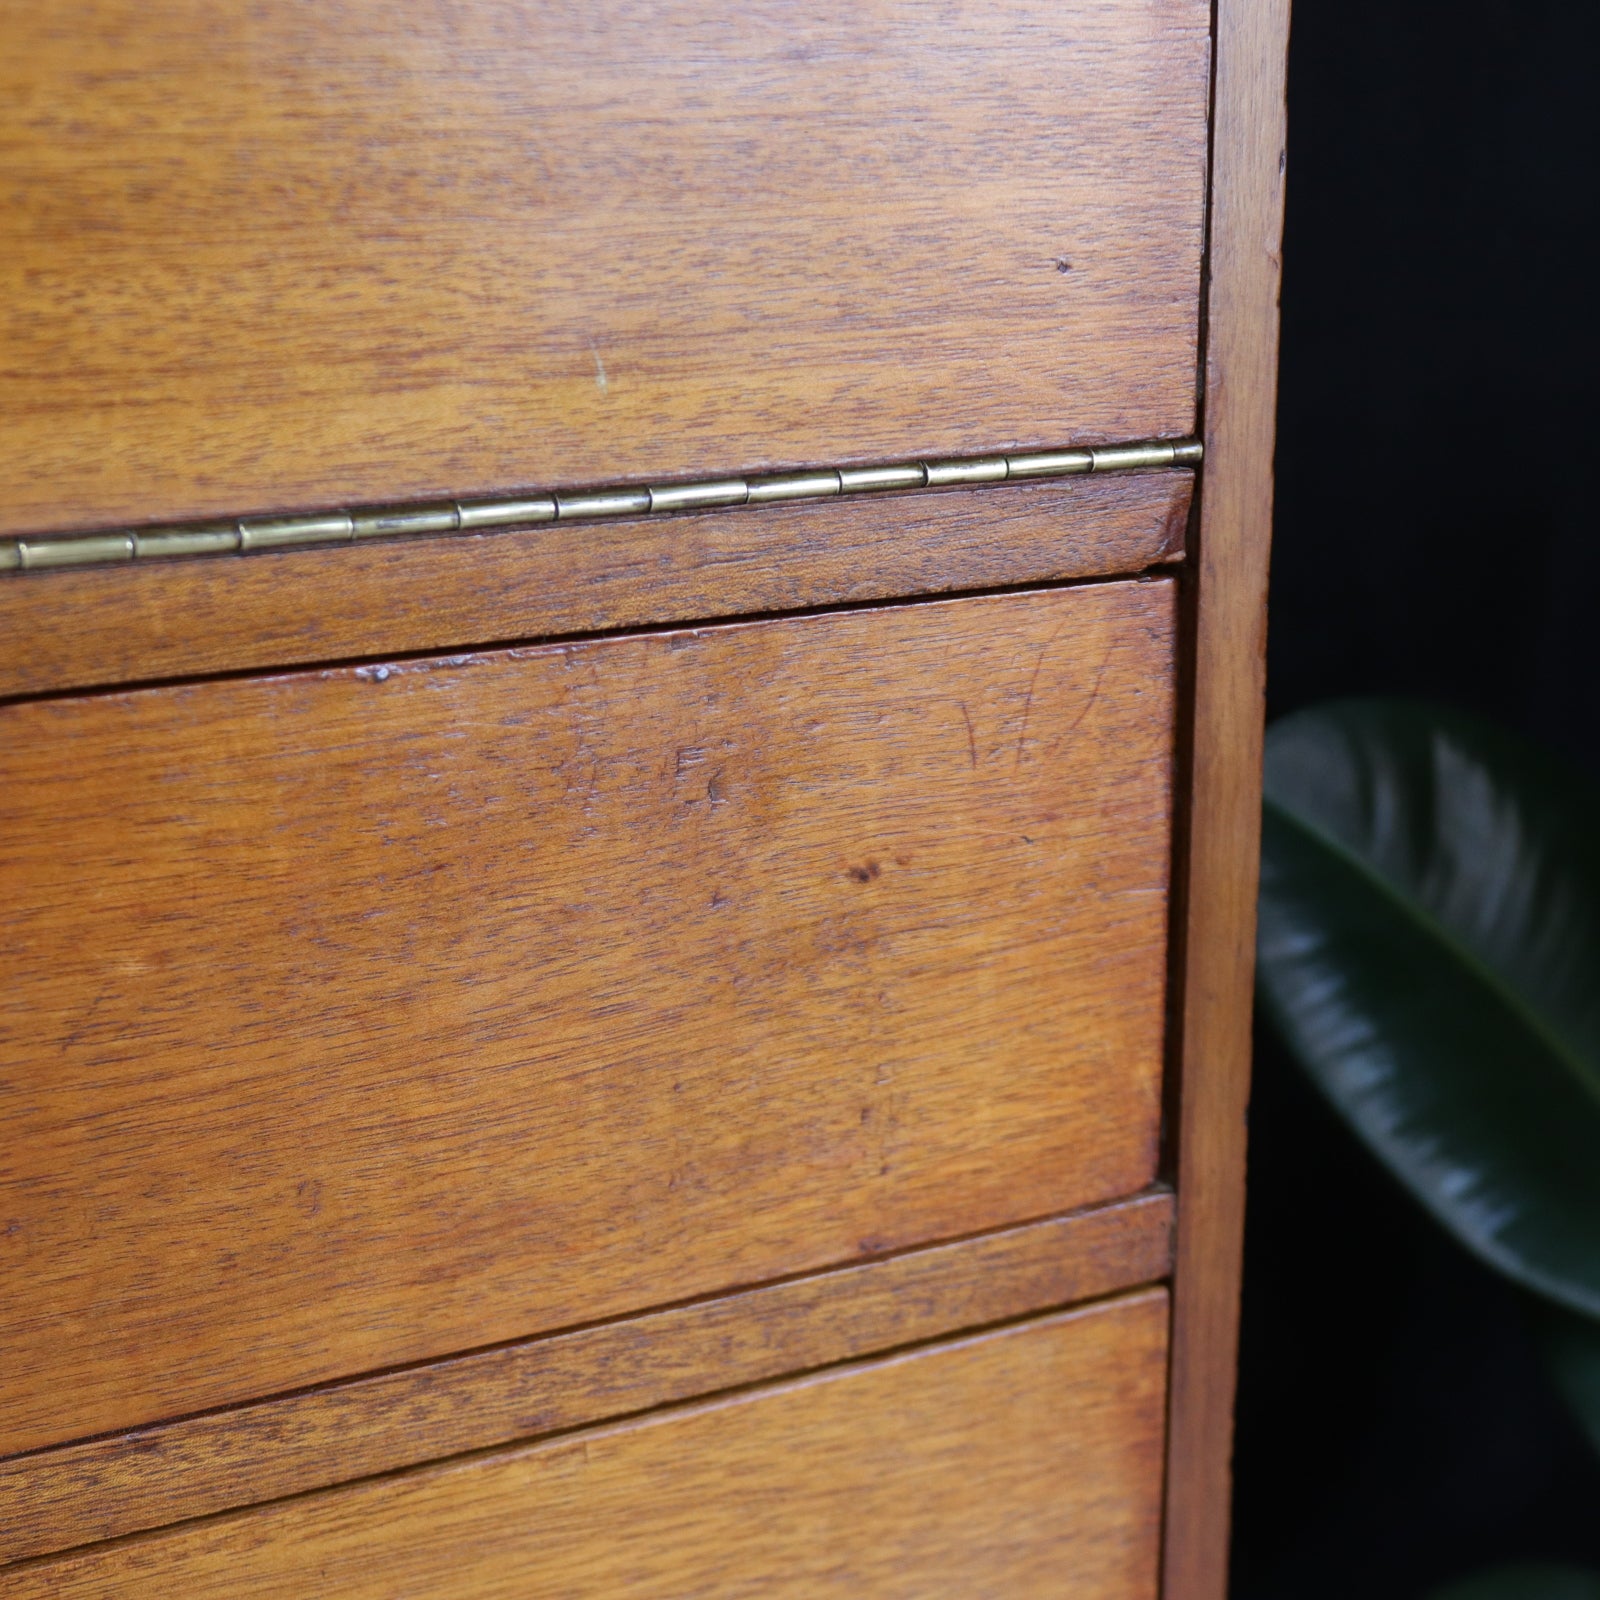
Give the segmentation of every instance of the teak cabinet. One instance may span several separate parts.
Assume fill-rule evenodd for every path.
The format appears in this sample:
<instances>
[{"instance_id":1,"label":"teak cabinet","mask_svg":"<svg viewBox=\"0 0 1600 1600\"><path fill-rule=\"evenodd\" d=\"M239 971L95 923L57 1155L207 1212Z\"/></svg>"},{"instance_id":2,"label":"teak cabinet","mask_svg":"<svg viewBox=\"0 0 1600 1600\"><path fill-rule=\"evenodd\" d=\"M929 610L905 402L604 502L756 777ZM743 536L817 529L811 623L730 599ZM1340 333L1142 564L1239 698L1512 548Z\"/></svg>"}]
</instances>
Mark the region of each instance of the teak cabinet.
<instances>
[{"instance_id":1,"label":"teak cabinet","mask_svg":"<svg viewBox=\"0 0 1600 1600\"><path fill-rule=\"evenodd\" d=\"M4 17L7 320L0 512L0 872L9 960L0 1035L0 1596L1031 1595L1221 1600L1241 1201L1282 154L1283 0L984 0L967 6L369 1L30 0Z\"/></svg>"}]
</instances>

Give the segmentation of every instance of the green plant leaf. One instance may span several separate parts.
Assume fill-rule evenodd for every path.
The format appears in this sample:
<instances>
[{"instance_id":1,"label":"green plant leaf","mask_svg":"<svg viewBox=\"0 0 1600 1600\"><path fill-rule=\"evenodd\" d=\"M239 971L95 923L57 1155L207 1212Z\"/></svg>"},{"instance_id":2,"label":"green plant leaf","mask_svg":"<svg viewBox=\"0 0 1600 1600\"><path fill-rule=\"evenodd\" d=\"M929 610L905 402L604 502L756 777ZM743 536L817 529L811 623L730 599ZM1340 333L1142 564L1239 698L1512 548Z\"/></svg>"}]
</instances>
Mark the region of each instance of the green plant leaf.
<instances>
[{"instance_id":1,"label":"green plant leaf","mask_svg":"<svg viewBox=\"0 0 1600 1600\"><path fill-rule=\"evenodd\" d=\"M1405 701L1336 702L1280 721L1268 732L1260 932L1260 991L1266 1013L1330 1099L1382 1160L1463 1243L1516 1281L1581 1312L1600 1317L1600 800L1579 778L1520 740L1456 712Z\"/></svg>"},{"instance_id":2,"label":"green plant leaf","mask_svg":"<svg viewBox=\"0 0 1600 1600\"><path fill-rule=\"evenodd\" d=\"M1426 1600L1600 1600L1600 1573L1562 1565L1517 1565L1497 1568L1432 1591Z\"/></svg>"},{"instance_id":3,"label":"green plant leaf","mask_svg":"<svg viewBox=\"0 0 1600 1600\"><path fill-rule=\"evenodd\" d=\"M1548 1366L1564 1398L1596 1449L1600 1451L1600 1324L1545 1301L1534 1310L1539 1340Z\"/></svg>"}]
</instances>

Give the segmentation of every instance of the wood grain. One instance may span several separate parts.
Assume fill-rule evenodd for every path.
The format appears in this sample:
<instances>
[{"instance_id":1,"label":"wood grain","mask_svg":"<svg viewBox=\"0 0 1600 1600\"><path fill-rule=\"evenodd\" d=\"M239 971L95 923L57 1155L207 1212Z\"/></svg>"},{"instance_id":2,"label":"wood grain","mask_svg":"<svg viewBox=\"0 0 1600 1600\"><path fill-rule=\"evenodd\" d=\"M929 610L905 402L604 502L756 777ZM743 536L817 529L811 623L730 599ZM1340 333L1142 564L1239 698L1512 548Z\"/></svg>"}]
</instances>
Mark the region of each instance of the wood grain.
<instances>
[{"instance_id":1,"label":"wood grain","mask_svg":"<svg viewBox=\"0 0 1600 1600\"><path fill-rule=\"evenodd\" d=\"M1219 0L1204 430L1206 453L1189 628L1193 641L1190 756L1179 921L1179 1216L1164 1584L1165 1600L1222 1600L1227 1591L1232 1425L1242 1238L1264 702L1266 599L1271 520L1285 140L1285 76L1289 0Z\"/></svg>"},{"instance_id":2,"label":"wood grain","mask_svg":"<svg viewBox=\"0 0 1600 1600\"><path fill-rule=\"evenodd\" d=\"M523 1449L334 1491L85 1551L0 1573L5 1600L39 1597L334 1597L345 1600L510 1600L511 1596L847 1596L876 1600L943 1595L1153 1600L1156 1593L1167 1297L1158 1290L1120 1302Z\"/></svg>"},{"instance_id":3,"label":"wood grain","mask_svg":"<svg viewBox=\"0 0 1600 1600\"><path fill-rule=\"evenodd\" d=\"M1112 1205L707 1301L0 1462L0 1563L573 1427L860 1357L1150 1283L1170 1272L1172 1196L1160 1191Z\"/></svg>"},{"instance_id":4,"label":"wood grain","mask_svg":"<svg viewBox=\"0 0 1600 1600\"><path fill-rule=\"evenodd\" d=\"M902 596L1130 573L1181 557L1194 475L1181 470L1044 484L771 507L598 525L579 523L514 532L97 570L63 570L0 582L0 695L234 670L271 668Z\"/></svg>"},{"instance_id":5,"label":"wood grain","mask_svg":"<svg viewBox=\"0 0 1600 1600\"><path fill-rule=\"evenodd\" d=\"M11 973L0 1025L10 1157L0 1197L0 1449L16 1452L1042 1216L1141 1190L1154 1176L1159 1121L1172 721L1173 583L1156 579L17 705L0 711Z\"/></svg>"},{"instance_id":6,"label":"wood grain","mask_svg":"<svg viewBox=\"0 0 1600 1600\"><path fill-rule=\"evenodd\" d=\"M284 0L225 7L202 0L16 0L6 11L0 296L8 309L0 389L1 533L737 470L1188 434L1193 422L1210 12L1206 0L966 0L930 16L925 5L682 0Z\"/></svg>"}]
</instances>

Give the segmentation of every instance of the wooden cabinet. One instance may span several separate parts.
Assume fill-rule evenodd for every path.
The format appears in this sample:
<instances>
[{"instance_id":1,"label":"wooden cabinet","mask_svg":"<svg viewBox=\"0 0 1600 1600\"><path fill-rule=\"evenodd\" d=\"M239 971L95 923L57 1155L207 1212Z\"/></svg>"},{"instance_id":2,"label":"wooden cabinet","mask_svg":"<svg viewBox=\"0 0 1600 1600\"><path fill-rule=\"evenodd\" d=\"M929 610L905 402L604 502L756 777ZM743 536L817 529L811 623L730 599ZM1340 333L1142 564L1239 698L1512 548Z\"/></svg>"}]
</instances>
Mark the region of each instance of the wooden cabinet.
<instances>
[{"instance_id":1,"label":"wooden cabinet","mask_svg":"<svg viewBox=\"0 0 1600 1600\"><path fill-rule=\"evenodd\" d=\"M86 0L12 8L0 72L15 100L0 546L0 754L9 998L0 1022L0 1594L1033 1594L1220 1600L1239 1229L1285 20L1275 0L1018 0L959 7L271 3L242 9Z\"/></svg>"}]
</instances>

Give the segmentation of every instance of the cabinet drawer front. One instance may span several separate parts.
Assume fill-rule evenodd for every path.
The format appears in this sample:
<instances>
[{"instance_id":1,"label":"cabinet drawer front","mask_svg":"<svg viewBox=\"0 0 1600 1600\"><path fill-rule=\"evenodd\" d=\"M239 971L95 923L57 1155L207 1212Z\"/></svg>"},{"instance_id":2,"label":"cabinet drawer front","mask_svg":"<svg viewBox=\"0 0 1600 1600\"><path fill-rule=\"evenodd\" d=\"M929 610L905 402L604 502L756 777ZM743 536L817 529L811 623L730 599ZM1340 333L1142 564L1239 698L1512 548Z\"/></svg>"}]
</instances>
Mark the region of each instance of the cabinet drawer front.
<instances>
[{"instance_id":1,"label":"cabinet drawer front","mask_svg":"<svg viewBox=\"0 0 1600 1600\"><path fill-rule=\"evenodd\" d=\"M26 531L471 492L1184 434L1193 423L1210 13L1206 0L971 0L952 6L629 0L286 0L224 7L201 0L21 0L8 6L0 89L20 110L6 139L9 235L0 263L11 336L0 415L8 456L0 531Z\"/></svg>"},{"instance_id":2,"label":"cabinet drawer front","mask_svg":"<svg viewBox=\"0 0 1600 1600\"><path fill-rule=\"evenodd\" d=\"M1157 1292L933 1349L504 1454L296 1500L17 1570L6 1596L307 1596L479 1600L516 1596L891 1596L1073 1596L1083 1600L1151 1600L1156 1591L1167 1297Z\"/></svg>"},{"instance_id":3,"label":"cabinet drawer front","mask_svg":"<svg viewBox=\"0 0 1600 1600\"><path fill-rule=\"evenodd\" d=\"M9 1149L0 1194L0 1452L91 1434L1055 1212L1137 1190L1154 1176L1160 1079L1172 724L1173 585L1163 579L13 705L0 713L12 978L0 1025Z\"/></svg>"}]
</instances>

